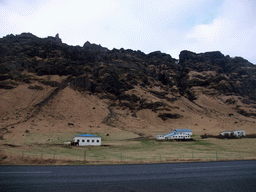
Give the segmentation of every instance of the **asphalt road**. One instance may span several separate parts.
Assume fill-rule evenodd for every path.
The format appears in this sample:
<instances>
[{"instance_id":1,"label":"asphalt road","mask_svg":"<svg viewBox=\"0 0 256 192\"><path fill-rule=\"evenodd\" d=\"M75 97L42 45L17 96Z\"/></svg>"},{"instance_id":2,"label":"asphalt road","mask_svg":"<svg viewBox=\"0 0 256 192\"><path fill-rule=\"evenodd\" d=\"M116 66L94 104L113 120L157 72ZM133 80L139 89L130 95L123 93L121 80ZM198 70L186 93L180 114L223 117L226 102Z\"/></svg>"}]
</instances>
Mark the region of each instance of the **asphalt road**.
<instances>
[{"instance_id":1,"label":"asphalt road","mask_svg":"<svg viewBox=\"0 0 256 192\"><path fill-rule=\"evenodd\" d=\"M115 191L165 191L223 191L256 191L256 161L232 161L230 162L215 162L193 163L154 164L152 165L123 165L89 166L0 166L0 191L42 191L46 192L51 191L57 192L58 191L108 191L114 192Z\"/></svg>"}]
</instances>

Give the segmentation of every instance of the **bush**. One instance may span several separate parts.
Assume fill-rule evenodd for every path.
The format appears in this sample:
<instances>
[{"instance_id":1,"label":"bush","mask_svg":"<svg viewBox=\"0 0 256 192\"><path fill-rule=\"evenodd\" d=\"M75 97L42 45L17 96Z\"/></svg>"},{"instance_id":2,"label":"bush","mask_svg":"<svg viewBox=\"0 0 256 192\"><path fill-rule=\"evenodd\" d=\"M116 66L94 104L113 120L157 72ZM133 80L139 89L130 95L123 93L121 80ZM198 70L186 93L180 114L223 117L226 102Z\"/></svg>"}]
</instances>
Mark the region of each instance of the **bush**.
<instances>
[{"instance_id":1,"label":"bush","mask_svg":"<svg viewBox=\"0 0 256 192\"><path fill-rule=\"evenodd\" d=\"M40 86L36 85L34 86L29 86L28 89L37 90L44 90L44 88Z\"/></svg>"},{"instance_id":2,"label":"bush","mask_svg":"<svg viewBox=\"0 0 256 192\"><path fill-rule=\"evenodd\" d=\"M237 101L233 98L230 98L226 100L225 103L232 104L236 104Z\"/></svg>"},{"instance_id":3,"label":"bush","mask_svg":"<svg viewBox=\"0 0 256 192\"><path fill-rule=\"evenodd\" d=\"M44 80L40 82L42 83L42 84L51 86L52 87L57 87L61 84L55 81L46 81Z\"/></svg>"},{"instance_id":4,"label":"bush","mask_svg":"<svg viewBox=\"0 0 256 192\"><path fill-rule=\"evenodd\" d=\"M158 117L159 117L163 120L165 121L170 118L173 119L177 119L182 117L182 116L178 114L165 113L163 114L159 114Z\"/></svg>"}]
</instances>

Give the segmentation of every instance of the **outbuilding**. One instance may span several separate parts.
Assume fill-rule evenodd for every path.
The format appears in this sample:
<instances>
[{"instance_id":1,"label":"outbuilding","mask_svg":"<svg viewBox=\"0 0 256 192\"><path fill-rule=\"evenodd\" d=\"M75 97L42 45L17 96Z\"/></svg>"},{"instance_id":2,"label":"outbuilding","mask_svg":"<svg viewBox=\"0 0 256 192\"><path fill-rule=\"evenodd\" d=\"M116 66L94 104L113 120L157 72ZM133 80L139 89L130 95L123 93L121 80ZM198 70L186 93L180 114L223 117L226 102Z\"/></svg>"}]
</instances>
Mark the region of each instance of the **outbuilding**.
<instances>
[{"instance_id":1,"label":"outbuilding","mask_svg":"<svg viewBox=\"0 0 256 192\"><path fill-rule=\"evenodd\" d=\"M73 137L73 142L79 143L77 144L80 146L100 146L101 144L101 137L96 135L87 134L83 134L81 135L75 135L74 139Z\"/></svg>"},{"instance_id":2,"label":"outbuilding","mask_svg":"<svg viewBox=\"0 0 256 192\"><path fill-rule=\"evenodd\" d=\"M246 136L245 133L245 131L243 130L234 130L236 131L232 131L233 135L235 135L237 137Z\"/></svg>"},{"instance_id":3,"label":"outbuilding","mask_svg":"<svg viewBox=\"0 0 256 192\"><path fill-rule=\"evenodd\" d=\"M236 136L237 137L246 136L245 133L245 131L243 130L236 130L234 131L225 131L220 133L220 135L225 136Z\"/></svg>"},{"instance_id":4,"label":"outbuilding","mask_svg":"<svg viewBox=\"0 0 256 192\"><path fill-rule=\"evenodd\" d=\"M232 132L230 131L225 131L220 133L221 136L225 136L226 135L231 136Z\"/></svg>"},{"instance_id":5,"label":"outbuilding","mask_svg":"<svg viewBox=\"0 0 256 192\"><path fill-rule=\"evenodd\" d=\"M157 135L156 139L159 140L165 140L166 139L165 135Z\"/></svg>"}]
</instances>

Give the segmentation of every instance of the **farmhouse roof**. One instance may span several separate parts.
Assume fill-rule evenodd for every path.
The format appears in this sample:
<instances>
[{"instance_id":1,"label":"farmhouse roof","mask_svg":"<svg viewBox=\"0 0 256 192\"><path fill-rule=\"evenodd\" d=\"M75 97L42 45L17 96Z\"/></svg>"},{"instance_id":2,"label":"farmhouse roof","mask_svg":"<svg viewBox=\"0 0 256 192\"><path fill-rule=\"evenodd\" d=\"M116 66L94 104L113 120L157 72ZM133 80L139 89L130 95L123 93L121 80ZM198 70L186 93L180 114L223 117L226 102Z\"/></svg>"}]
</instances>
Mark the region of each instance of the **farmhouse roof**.
<instances>
[{"instance_id":1,"label":"farmhouse roof","mask_svg":"<svg viewBox=\"0 0 256 192\"><path fill-rule=\"evenodd\" d=\"M173 136L179 134L177 133L191 132L191 133L193 132L189 129L175 129L175 130L165 135L167 137Z\"/></svg>"},{"instance_id":2,"label":"farmhouse roof","mask_svg":"<svg viewBox=\"0 0 256 192\"><path fill-rule=\"evenodd\" d=\"M175 131L180 132L193 132L189 129L175 129Z\"/></svg>"},{"instance_id":3,"label":"farmhouse roof","mask_svg":"<svg viewBox=\"0 0 256 192\"><path fill-rule=\"evenodd\" d=\"M75 137L100 137L100 136L88 134L84 134L80 135L75 135Z\"/></svg>"}]
</instances>

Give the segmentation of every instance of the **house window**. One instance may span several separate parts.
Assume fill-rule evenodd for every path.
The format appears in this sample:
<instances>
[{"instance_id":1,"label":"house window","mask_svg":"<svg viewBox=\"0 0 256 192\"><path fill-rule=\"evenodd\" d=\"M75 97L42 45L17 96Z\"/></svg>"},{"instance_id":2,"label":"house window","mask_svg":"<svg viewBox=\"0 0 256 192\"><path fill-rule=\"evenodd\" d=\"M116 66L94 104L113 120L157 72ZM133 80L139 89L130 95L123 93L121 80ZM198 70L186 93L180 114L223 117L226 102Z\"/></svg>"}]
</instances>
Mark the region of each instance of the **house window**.
<instances>
[{"instance_id":1,"label":"house window","mask_svg":"<svg viewBox=\"0 0 256 192\"><path fill-rule=\"evenodd\" d=\"M80 142L79 138L78 140L77 138L77 142Z\"/></svg>"},{"instance_id":2,"label":"house window","mask_svg":"<svg viewBox=\"0 0 256 192\"><path fill-rule=\"evenodd\" d=\"M88 144L90 141L91 140L87 140Z\"/></svg>"},{"instance_id":3,"label":"house window","mask_svg":"<svg viewBox=\"0 0 256 192\"><path fill-rule=\"evenodd\" d=\"M99 140L97 140L97 143L99 143Z\"/></svg>"},{"instance_id":4,"label":"house window","mask_svg":"<svg viewBox=\"0 0 256 192\"><path fill-rule=\"evenodd\" d=\"M94 140L91 141L94 143Z\"/></svg>"},{"instance_id":5,"label":"house window","mask_svg":"<svg viewBox=\"0 0 256 192\"><path fill-rule=\"evenodd\" d=\"M85 142L85 140L82 140L82 142Z\"/></svg>"}]
</instances>

